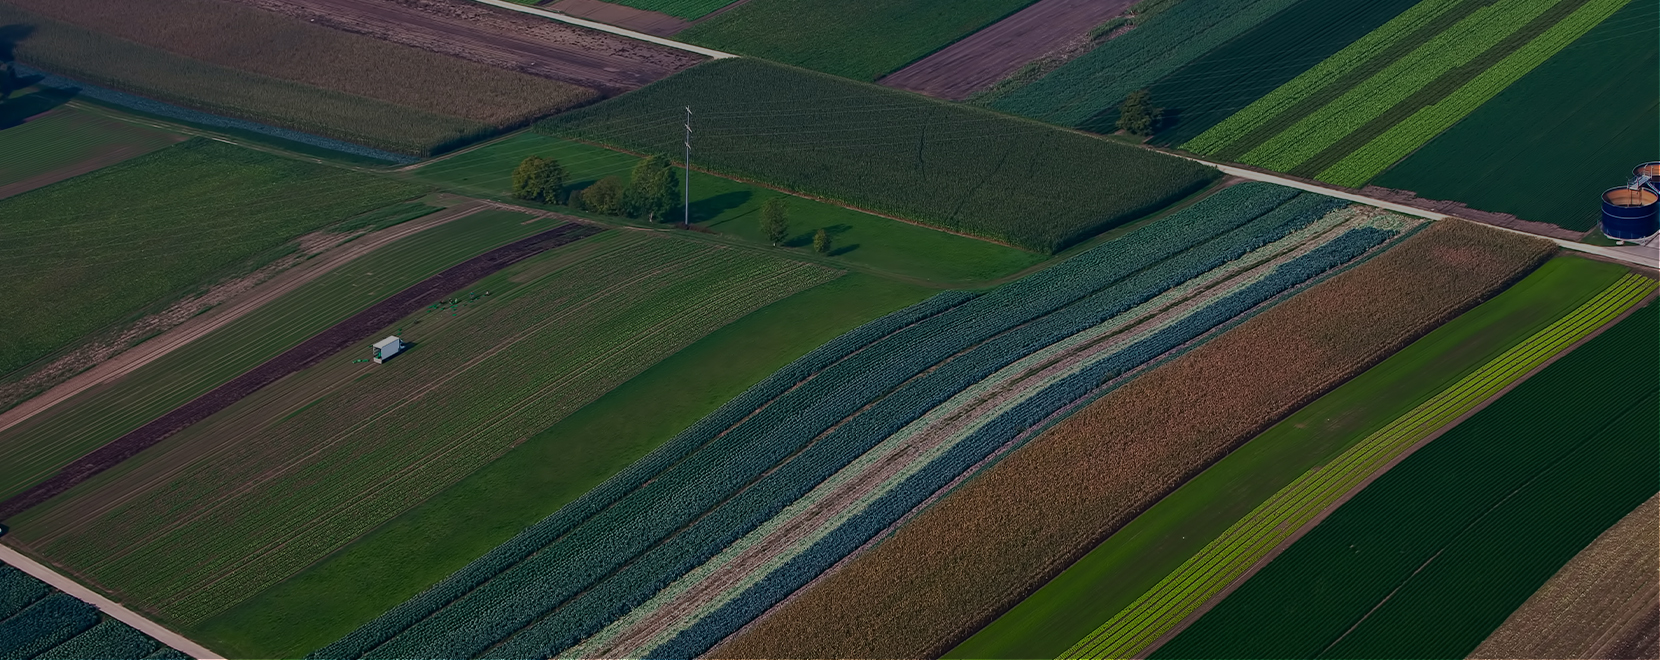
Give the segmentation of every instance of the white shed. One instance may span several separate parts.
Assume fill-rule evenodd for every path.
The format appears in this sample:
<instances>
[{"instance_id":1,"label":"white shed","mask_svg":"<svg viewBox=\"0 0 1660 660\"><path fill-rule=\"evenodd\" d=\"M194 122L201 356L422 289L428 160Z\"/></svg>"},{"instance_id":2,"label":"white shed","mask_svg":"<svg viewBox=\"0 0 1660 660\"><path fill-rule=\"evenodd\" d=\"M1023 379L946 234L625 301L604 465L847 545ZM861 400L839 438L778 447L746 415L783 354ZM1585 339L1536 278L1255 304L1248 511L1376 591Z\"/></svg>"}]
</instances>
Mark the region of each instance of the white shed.
<instances>
[{"instance_id":1,"label":"white shed","mask_svg":"<svg viewBox=\"0 0 1660 660\"><path fill-rule=\"evenodd\" d=\"M398 336L389 336L373 345L373 362L380 363L398 353L402 350L403 344Z\"/></svg>"}]
</instances>

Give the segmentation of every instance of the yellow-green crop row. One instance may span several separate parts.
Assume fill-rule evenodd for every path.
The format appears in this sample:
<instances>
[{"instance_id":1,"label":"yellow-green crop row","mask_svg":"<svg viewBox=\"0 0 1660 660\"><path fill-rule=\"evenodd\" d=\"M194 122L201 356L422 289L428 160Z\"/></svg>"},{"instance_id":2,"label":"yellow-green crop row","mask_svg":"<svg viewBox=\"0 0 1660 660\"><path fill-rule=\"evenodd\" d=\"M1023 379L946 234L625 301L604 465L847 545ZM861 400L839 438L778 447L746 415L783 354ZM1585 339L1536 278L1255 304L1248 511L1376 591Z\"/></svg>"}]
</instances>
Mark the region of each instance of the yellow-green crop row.
<instances>
[{"instance_id":1,"label":"yellow-green crop row","mask_svg":"<svg viewBox=\"0 0 1660 660\"><path fill-rule=\"evenodd\" d=\"M1489 362L1409 412L1365 438L1326 465L1310 470L1235 524L1122 611L1064 653L1065 658L1137 657L1153 644L1343 496L1423 440L1469 412L1557 354L1615 318L1656 289L1655 281L1633 274L1623 278L1580 307Z\"/></svg>"}]
</instances>

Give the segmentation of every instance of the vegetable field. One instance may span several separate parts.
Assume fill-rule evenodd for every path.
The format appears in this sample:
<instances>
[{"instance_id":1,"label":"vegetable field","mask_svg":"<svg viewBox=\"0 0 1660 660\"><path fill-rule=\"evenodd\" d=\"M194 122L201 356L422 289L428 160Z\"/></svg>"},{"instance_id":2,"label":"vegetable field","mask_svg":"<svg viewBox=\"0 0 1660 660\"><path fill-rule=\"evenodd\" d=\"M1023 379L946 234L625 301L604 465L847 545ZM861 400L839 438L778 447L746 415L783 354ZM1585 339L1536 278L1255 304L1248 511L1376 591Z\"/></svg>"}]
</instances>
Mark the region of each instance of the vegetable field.
<instances>
[{"instance_id":1,"label":"vegetable field","mask_svg":"<svg viewBox=\"0 0 1660 660\"><path fill-rule=\"evenodd\" d=\"M1170 157L980 110L744 58L710 62L620 98L544 121L539 127L550 133L608 143L639 151L678 153L683 137L681 106L694 107L694 162L710 169L1041 252L1053 252L1153 212L1203 187L1218 175L1214 170Z\"/></svg>"},{"instance_id":2,"label":"vegetable field","mask_svg":"<svg viewBox=\"0 0 1660 660\"><path fill-rule=\"evenodd\" d=\"M0 201L0 215L9 219L0 229L0 276L16 299L32 307L29 313L7 315L0 323L0 374L11 373L92 332L123 321L186 290L271 258L273 250L304 233L423 192L421 187L198 139ZM6 463L3 492L11 491L17 463Z\"/></svg>"},{"instance_id":3,"label":"vegetable field","mask_svg":"<svg viewBox=\"0 0 1660 660\"><path fill-rule=\"evenodd\" d=\"M94 581L176 621L196 623L296 573L473 471L680 348L754 309L840 274L828 269L739 250L633 232L611 232L531 258L472 285L468 292L388 328L414 345L411 351L383 365L368 365L356 355L340 354L254 394L164 442L150 459L51 511L20 521L15 532L24 543ZM405 393L389 402L387 392Z\"/></svg>"},{"instance_id":4,"label":"vegetable field","mask_svg":"<svg viewBox=\"0 0 1660 660\"><path fill-rule=\"evenodd\" d=\"M898 69L1031 4L1033 0L848 0L828 4L811 0L752 0L721 15L678 34L676 38L708 47L820 71L857 80L870 81Z\"/></svg>"},{"instance_id":5,"label":"vegetable field","mask_svg":"<svg viewBox=\"0 0 1660 660\"><path fill-rule=\"evenodd\" d=\"M82 660L92 658L111 658L184 660L188 656L162 644L124 623L102 616L95 607L65 594L12 566L0 565L0 657L22 660Z\"/></svg>"},{"instance_id":6,"label":"vegetable field","mask_svg":"<svg viewBox=\"0 0 1660 660\"><path fill-rule=\"evenodd\" d=\"M1483 210L1510 213L1527 220L1545 222L1578 231L1592 230L1598 220L1597 195L1629 173L1633 165L1655 159L1654 145L1660 142L1660 103L1650 91L1660 86L1660 6L1634 1L1422 148L1373 180L1374 185L1415 191L1425 198L1457 200Z\"/></svg>"},{"instance_id":7,"label":"vegetable field","mask_svg":"<svg viewBox=\"0 0 1660 660\"><path fill-rule=\"evenodd\" d=\"M755 617L938 491L1104 385L1206 337L1213 329L1366 252L1395 233L1364 217L1332 212L1341 202L1262 184L1243 184L1047 270L980 295L948 293L845 334L765 380L626 471L439 584L316 654L320 657L524 655L696 655Z\"/></svg>"},{"instance_id":8,"label":"vegetable field","mask_svg":"<svg viewBox=\"0 0 1660 660\"><path fill-rule=\"evenodd\" d=\"M1548 243L1509 236L1471 225L1438 223L1414 234L1395 247L1259 313L1242 324L1111 391L939 499L883 540L715 649L714 657L762 658L822 655L837 657L919 657L942 654L1042 584L1150 504L1271 422L1530 268L1552 248ZM1029 650L1014 648L1001 657L1034 657ZM968 657L999 657L977 651Z\"/></svg>"},{"instance_id":9,"label":"vegetable field","mask_svg":"<svg viewBox=\"0 0 1660 660\"><path fill-rule=\"evenodd\" d=\"M1656 351L1657 308L1650 304L1553 364L1406 459L1356 495L1181 634L1157 650L1152 657L1316 657L1462 657L1470 652L1534 591L1599 534L1655 493L1660 460L1655 451L1656 364L1629 356Z\"/></svg>"},{"instance_id":10,"label":"vegetable field","mask_svg":"<svg viewBox=\"0 0 1660 660\"><path fill-rule=\"evenodd\" d=\"M108 165L145 154L177 142L182 138L91 113L68 109L59 109L50 114L37 117L19 125L9 125L0 117L0 198L11 196ZM37 92L14 96L7 105L33 105L44 112L63 100L55 95Z\"/></svg>"},{"instance_id":11,"label":"vegetable field","mask_svg":"<svg viewBox=\"0 0 1660 660\"><path fill-rule=\"evenodd\" d=\"M1172 492L1025 599L947 654L954 658L1057 657L1132 604L1228 528L1307 471L1328 463L1358 442L1597 295L1629 272L1624 267L1578 258L1557 257L1499 295L1446 324L1277 423Z\"/></svg>"}]
</instances>

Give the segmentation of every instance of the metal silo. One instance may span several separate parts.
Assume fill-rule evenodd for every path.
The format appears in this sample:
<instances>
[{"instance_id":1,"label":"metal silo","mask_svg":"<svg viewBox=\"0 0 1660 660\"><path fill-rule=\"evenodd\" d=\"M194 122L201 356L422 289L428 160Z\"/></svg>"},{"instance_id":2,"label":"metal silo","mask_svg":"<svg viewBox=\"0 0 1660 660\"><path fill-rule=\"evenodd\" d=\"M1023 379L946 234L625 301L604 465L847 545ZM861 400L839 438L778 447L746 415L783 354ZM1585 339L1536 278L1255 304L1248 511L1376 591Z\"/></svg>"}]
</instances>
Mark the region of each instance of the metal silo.
<instances>
[{"instance_id":1,"label":"metal silo","mask_svg":"<svg viewBox=\"0 0 1660 660\"><path fill-rule=\"evenodd\" d=\"M1642 164L1634 168L1633 173L1634 178L1638 178L1646 176L1654 180L1660 181L1660 161L1655 161Z\"/></svg>"},{"instance_id":2,"label":"metal silo","mask_svg":"<svg viewBox=\"0 0 1660 660\"><path fill-rule=\"evenodd\" d=\"M1645 187L1618 187L1607 190L1602 197L1602 231L1607 238L1629 241L1639 241L1653 236L1660 231L1660 195Z\"/></svg>"}]
</instances>

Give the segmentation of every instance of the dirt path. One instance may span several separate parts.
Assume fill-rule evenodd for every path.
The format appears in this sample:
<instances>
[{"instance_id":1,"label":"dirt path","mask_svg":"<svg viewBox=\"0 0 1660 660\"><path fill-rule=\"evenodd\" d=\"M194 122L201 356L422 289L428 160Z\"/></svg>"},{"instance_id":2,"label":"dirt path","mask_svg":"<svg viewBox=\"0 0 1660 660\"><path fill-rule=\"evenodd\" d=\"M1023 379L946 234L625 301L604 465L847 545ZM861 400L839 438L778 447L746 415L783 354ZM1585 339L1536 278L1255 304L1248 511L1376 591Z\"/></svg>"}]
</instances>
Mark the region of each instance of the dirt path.
<instances>
[{"instance_id":1,"label":"dirt path","mask_svg":"<svg viewBox=\"0 0 1660 660\"><path fill-rule=\"evenodd\" d=\"M1123 13L1135 0L1041 0L880 80L886 86L913 91L944 99L960 100L1001 80L1028 62L1043 56L1084 35L1108 19Z\"/></svg>"},{"instance_id":2,"label":"dirt path","mask_svg":"<svg viewBox=\"0 0 1660 660\"><path fill-rule=\"evenodd\" d=\"M330 250L261 284L245 294L196 317L154 338L144 342L0 414L0 432L10 428L88 389L124 376L213 331L252 312L267 303L386 244L419 232L478 212L489 207L481 202L470 200L445 210L383 230L369 234Z\"/></svg>"},{"instance_id":3,"label":"dirt path","mask_svg":"<svg viewBox=\"0 0 1660 660\"><path fill-rule=\"evenodd\" d=\"M166 645L200 660L222 660L222 656L160 625L68 578L12 548L0 544L0 560L34 577L67 594L92 605L111 617L133 627Z\"/></svg>"},{"instance_id":4,"label":"dirt path","mask_svg":"<svg viewBox=\"0 0 1660 660\"><path fill-rule=\"evenodd\" d=\"M622 36L716 59L736 57L736 55L672 40L618 27L574 17L503 0L473 0L480 3L550 19L599 31Z\"/></svg>"}]
</instances>

